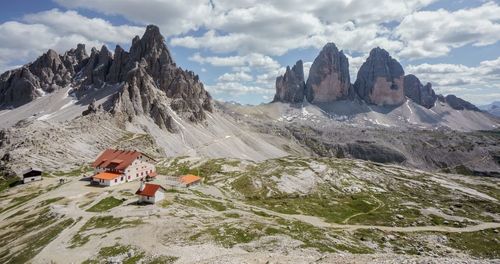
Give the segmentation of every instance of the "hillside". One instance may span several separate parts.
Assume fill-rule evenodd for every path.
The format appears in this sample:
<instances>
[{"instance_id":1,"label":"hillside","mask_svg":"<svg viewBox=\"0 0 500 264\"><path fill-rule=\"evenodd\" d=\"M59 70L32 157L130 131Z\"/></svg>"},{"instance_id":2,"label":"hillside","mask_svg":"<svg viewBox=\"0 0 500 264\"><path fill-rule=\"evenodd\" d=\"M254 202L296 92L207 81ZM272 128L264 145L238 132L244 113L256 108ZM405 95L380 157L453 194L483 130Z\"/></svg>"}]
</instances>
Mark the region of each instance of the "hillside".
<instances>
[{"instance_id":1,"label":"hillside","mask_svg":"<svg viewBox=\"0 0 500 264\"><path fill-rule=\"evenodd\" d=\"M483 178L409 170L401 167L341 159L287 157L259 162L252 162L244 160L175 158L161 160L158 166L160 174L165 175L197 171L205 178L203 186L193 189L170 189L164 202L159 205L137 206L133 194L138 186L137 182L126 183L114 188L95 188L80 179L85 169L68 172L50 171L44 181L28 186L17 186L3 193L0 206L2 225L0 233L2 244L1 261L15 263L24 262L32 258L35 263L68 262L103 263L111 258L132 262L191 263L237 262L260 263L270 261L281 263L294 262L342 263L347 260L353 263L362 263L369 259L384 263L424 261L428 263L488 263L486 259L499 258L497 234L500 224L499 181L495 178ZM67 179L66 183L58 184L58 177ZM157 181L162 184L166 179L162 176Z\"/></svg>"}]
</instances>

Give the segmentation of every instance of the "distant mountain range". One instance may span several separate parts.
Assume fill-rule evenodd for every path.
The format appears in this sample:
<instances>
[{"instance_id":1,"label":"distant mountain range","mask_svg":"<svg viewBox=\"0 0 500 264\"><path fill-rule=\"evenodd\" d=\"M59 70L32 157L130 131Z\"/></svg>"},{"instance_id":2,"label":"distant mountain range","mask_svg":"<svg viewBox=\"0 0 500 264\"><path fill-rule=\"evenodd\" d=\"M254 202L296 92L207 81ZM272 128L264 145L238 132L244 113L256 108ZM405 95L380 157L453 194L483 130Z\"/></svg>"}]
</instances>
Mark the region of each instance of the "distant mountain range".
<instances>
[{"instance_id":1,"label":"distant mountain range","mask_svg":"<svg viewBox=\"0 0 500 264\"><path fill-rule=\"evenodd\" d=\"M479 106L480 109L489 113L496 116L500 117L500 101L494 101L496 102L492 102L491 104Z\"/></svg>"},{"instance_id":2,"label":"distant mountain range","mask_svg":"<svg viewBox=\"0 0 500 264\"><path fill-rule=\"evenodd\" d=\"M405 75L404 70L400 63L391 57L387 51L378 47L371 50L370 54L359 70L355 83L351 84L350 79L348 58L338 49L334 43L328 43L323 48L311 66L308 79L304 80L303 64L300 59L291 69L287 67L285 74L276 78L276 92L273 102L301 103L305 100L313 104L322 104L345 100L359 100L369 105L388 106L397 106L403 104L407 98L420 105L429 109L433 107L437 101L446 103L455 110L465 110L480 111L475 105L453 95L436 95L430 83L423 85L415 75Z\"/></svg>"}]
</instances>

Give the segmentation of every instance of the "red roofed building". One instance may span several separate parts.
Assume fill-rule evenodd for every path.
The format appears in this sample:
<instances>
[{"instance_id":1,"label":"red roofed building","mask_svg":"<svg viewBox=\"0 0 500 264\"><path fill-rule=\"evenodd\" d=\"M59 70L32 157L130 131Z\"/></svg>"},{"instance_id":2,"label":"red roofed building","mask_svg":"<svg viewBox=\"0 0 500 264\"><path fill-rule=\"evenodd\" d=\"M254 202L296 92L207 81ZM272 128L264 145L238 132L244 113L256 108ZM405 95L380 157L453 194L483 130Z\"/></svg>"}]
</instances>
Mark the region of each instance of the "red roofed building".
<instances>
[{"instance_id":1,"label":"red roofed building","mask_svg":"<svg viewBox=\"0 0 500 264\"><path fill-rule=\"evenodd\" d=\"M161 186L156 184L150 184L148 183L144 184L142 180L141 183L140 188L136 191L136 195L140 196L139 197L138 203L154 203L163 200L165 195L164 194L165 189Z\"/></svg>"},{"instance_id":2,"label":"red roofed building","mask_svg":"<svg viewBox=\"0 0 500 264\"><path fill-rule=\"evenodd\" d=\"M154 164L155 160L147 155L137 151L118 150L112 149L107 149L101 153L92 165L95 170L94 176L92 176L92 182L104 186L112 186L118 184L148 177L156 177L156 173Z\"/></svg>"}]
</instances>

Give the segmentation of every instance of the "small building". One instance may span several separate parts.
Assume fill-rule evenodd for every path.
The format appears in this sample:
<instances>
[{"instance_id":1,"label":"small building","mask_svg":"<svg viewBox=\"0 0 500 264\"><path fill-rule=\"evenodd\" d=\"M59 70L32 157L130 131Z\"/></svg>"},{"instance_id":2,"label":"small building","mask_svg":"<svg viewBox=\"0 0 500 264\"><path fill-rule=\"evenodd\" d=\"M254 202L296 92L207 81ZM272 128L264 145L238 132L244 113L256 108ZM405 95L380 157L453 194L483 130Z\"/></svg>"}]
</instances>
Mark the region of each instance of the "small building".
<instances>
[{"instance_id":1,"label":"small building","mask_svg":"<svg viewBox=\"0 0 500 264\"><path fill-rule=\"evenodd\" d=\"M198 176L190 174L186 175L184 175L179 178L179 180L182 185L183 186L187 188L188 187L195 186L200 184L202 178Z\"/></svg>"},{"instance_id":2,"label":"small building","mask_svg":"<svg viewBox=\"0 0 500 264\"><path fill-rule=\"evenodd\" d=\"M31 182L38 181L42 180L42 175L43 171L41 169L32 168L25 170L23 173L23 183L27 183Z\"/></svg>"},{"instance_id":3,"label":"small building","mask_svg":"<svg viewBox=\"0 0 500 264\"><path fill-rule=\"evenodd\" d=\"M136 195L138 195L139 196L138 203L149 203L153 204L160 201L164 199L165 195L164 193L165 189L161 186L156 184L144 183L142 180L141 183L140 188L136 191Z\"/></svg>"},{"instance_id":4,"label":"small building","mask_svg":"<svg viewBox=\"0 0 500 264\"><path fill-rule=\"evenodd\" d=\"M91 166L94 167L94 175L91 183L103 186L111 186L148 177L156 177L156 169L154 165L155 160L147 155L138 151L119 150L113 149L107 149L101 153Z\"/></svg>"}]
</instances>

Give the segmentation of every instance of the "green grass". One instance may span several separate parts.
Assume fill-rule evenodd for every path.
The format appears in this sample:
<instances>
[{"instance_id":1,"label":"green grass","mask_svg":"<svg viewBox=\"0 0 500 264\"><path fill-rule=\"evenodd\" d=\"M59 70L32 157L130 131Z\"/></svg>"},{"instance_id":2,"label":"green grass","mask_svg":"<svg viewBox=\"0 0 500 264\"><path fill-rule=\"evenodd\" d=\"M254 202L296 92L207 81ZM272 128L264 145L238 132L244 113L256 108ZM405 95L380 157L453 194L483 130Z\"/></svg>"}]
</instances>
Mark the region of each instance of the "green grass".
<instances>
[{"instance_id":1,"label":"green grass","mask_svg":"<svg viewBox=\"0 0 500 264\"><path fill-rule=\"evenodd\" d=\"M291 214L304 214L314 216L323 217L328 221L340 223L349 216L359 213L365 213L376 207L378 205L376 201L367 194L358 194L347 196L340 196L316 194L298 198L299 197L293 197L273 198L258 200L251 200L249 203L282 213Z\"/></svg>"},{"instance_id":2,"label":"green grass","mask_svg":"<svg viewBox=\"0 0 500 264\"><path fill-rule=\"evenodd\" d=\"M174 197L174 202L184 205L184 206L193 207L205 210L226 211L229 205L221 202L205 199L185 199L178 197Z\"/></svg>"},{"instance_id":3,"label":"green grass","mask_svg":"<svg viewBox=\"0 0 500 264\"><path fill-rule=\"evenodd\" d=\"M81 264L86 264L101 263L100 259L101 260L105 260L111 257L127 254L130 250L134 252L133 256L129 257L128 256L123 259L123 264L131 264L138 263L145 257L145 252L129 245L125 245L115 244L116 245L101 248L98 253L98 256L85 261Z\"/></svg>"},{"instance_id":4,"label":"green grass","mask_svg":"<svg viewBox=\"0 0 500 264\"><path fill-rule=\"evenodd\" d=\"M145 264L170 264L175 262L175 261L180 258L173 256L161 256L153 258L152 259L145 262Z\"/></svg>"},{"instance_id":5,"label":"green grass","mask_svg":"<svg viewBox=\"0 0 500 264\"><path fill-rule=\"evenodd\" d=\"M64 199L64 197L54 197L56 198L47 199L40 202L37 207L43 207L56 202L60 200Z\"/></svg>"},{"instance_id":6,"label":"green grass","mask_svg":"<svg viewBox=\"0 0 500 264\"><path fill-rule=\"evenodd\" d=\"M446 234L449 240L448 246L464 251L471 255L475 257L484 258L500 258L500 240L497 238L500 236L491 229L475 232L453 233Z\"/></svg>"},{"instance_id":7,"label":"green grass","mask_svg":"<svg viewBox=\"0 0 500 264\"><path fill-rule=\"evenodd\" d=\"M113 231L123 228L133 227L144 223L140 220L125 220L121 217L105 216L94 216L88 220L72 238L70 248L75 248L81 246L85 244L89 241L91 236L95 235L99 235L99 233L89 234L88 232L95 229L106 229L106 231L102 234L106 234Z\"/></svg>"},{"instance_id":8,"label":"green grass","mask_svg":"<svg viewBox=\"0 0 500 264\"><path fill-rule=\"evenodd\" d=\"M67 219L61 221L38 233L29 237L26 241L23 248L16 249L16 252L11 255L9 249L5 251L0 253L0 263L26 263L35 256L47 245L52 241L65 229L74 223L74 219Z\"/></svg>"},{"instance_id":9,"label":"green grass","mask_svg":"<svg viewBox=\"0 0 500 264\"><path fill-rule=\"evenodd\" d=\"M82 176L93 171L93 168L87 165L84 165L69 171L57 171L50 173L53 175L57 177L77 177Z\"/></svg>"},{"instance_id":10,"label":"green grass","mask_svg":"<svg viewBox=\"0 0 500 264\"><path fill-rule=\"evenodd\" d=\"M115 197L111 196L103 199L85 211L92 212L105 212L115 207L120 206L123 202L122 200L114 198Z\"/></svg>"},{"instance_id":11,"label":"green grass","mask_svg":"<svg viewBox=\"0 0 500 264\"><path fill-rule=\"evenodd\" d=\"M20 180L18 177L12 178L6 179L1 176L0 177L0 193L8 189L11 185Z\"/></svg>"},{"instance_id":12,"label":"green grass","mask_svg":"<svg viewBox=\"0 0 500 264\"><path fill-rule=\"evenodd\" d=\"M230 218L240 218L240 215L237 213L225 213L224 216Z\"/></svg>"},{"instance_id":13,"label":"green grass","mask_svg":"<svg viewBox=\"0 0 500 264\"><path fill-rule=\"evenodd\" d=\"M9 206L1 210L0 213L2 213L11 209L19 206L37 197L43 193L43 190L40 190L40 191L26 195L13 198L10 202Z\"/></svg>"}]
</instances>

